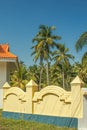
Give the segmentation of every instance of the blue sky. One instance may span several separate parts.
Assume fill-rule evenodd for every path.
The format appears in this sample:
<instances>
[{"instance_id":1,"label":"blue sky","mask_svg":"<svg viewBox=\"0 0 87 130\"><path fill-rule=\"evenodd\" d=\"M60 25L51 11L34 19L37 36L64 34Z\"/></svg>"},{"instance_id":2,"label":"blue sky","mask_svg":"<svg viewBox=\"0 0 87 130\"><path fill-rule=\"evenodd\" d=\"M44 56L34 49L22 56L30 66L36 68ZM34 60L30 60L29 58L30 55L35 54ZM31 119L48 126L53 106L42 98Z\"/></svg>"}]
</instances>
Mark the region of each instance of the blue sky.
<instances>
[{"instance_id":1,"label":"blue sky","mask_svg":"<svg viewBox=\"0 0 87 130\"><path fill-rule=\"evenodd\" d=\"M34 64L33 57L31 57L31 52L32 40L38 31L38 29L39 25L43 24L45 25L52 26L52 25L56 26L56 30L54 33L62 37L62 39L58 42L65 44L69 49L70 50L69 53L73 54L75 57L75 61L80 61L81 58L84 53L87 49L87 48L84 47L78 54L75 49L75 44L77 40L83 32L87 31L87 0L0 0L0 43L9 43L11 52L12 52L18 56L19 58L19 60L24 61L24 63L28 66L32 65Z\"/></svg>"}]
</instances>

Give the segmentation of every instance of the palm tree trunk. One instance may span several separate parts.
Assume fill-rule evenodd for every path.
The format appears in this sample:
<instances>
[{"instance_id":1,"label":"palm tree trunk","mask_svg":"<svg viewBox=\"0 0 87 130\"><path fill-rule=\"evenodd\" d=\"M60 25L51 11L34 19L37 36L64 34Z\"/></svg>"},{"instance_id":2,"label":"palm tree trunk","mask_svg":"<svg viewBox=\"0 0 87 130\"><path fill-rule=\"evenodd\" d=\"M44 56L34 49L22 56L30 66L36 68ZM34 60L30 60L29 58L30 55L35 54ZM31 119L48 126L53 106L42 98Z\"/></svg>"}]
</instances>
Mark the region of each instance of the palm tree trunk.
<instances>
[{"instance_id":1,"label":"palm tree trunk","mask_svg":"<svg viewBox=\"0 0 87 130\"><path fill-rule=\"evenodd\" d=\"M62 74L63 82L63 89L65 89L65 82L64 79L65 81L64 76L64 70Z\"/></svg>"},{"instance_id":2,"label":"palm tree trunk","mask_svg":"<svg viewBox=\"0 0 87 130\"><path fill-rule=\"evenodd\" d=\"M46 69L47 73L46 71L47 75L47 85L49 85L49 67L48 58L47 60L47 65Z\"/></svg>"},{"instance_id":3,"label":"palm tree trunk","mask_svg":"<svg viewBox=\"0 0 87 130\"><path fill-rule=\"evenodd\" d=\"M41 83L42 77L43 67L43 63L42 65L43 60L41 56L40 58L40 77L38 90L42 89L41 88Z\"/></svg>"},{"instance_id":4,"label":"palm tree trunk","mask_svg":"<svg viewBox=\"0 0 87 130\"><path fill-rule=\"evenodd\" d=\"M42 75L43 69L41 65L40 69L41 67L40 72L40 77L39 84L39 88L37 89L41 90L41 85Z\"/></svg>"},{"instance_id":5,"label":"palm tree trunk","mask_svg":"<svg viewBox=\"0 0 87 130\"><path fill-rule=\"evenodd\" d=\"M64 65L62 63L62 77L63 85L63 89L65 89L65 82L64 71Z\"/></svg>"}]
</instances>

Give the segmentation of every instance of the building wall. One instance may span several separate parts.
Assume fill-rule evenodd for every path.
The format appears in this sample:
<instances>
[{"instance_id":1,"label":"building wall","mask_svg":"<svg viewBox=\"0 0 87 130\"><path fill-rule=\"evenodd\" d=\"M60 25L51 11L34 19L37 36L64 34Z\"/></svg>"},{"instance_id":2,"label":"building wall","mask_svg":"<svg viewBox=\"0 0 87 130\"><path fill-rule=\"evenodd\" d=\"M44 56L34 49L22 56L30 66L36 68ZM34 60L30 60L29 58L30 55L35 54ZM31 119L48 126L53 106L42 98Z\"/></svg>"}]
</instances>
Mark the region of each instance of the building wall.
<instances>
[{"instance_id":1,"label":"building wall","mask_svg":"<svg viewBox=\"0 0 87 130\"><path fill-rule=\"evenodd\" d=\"M0 63L0 90L2 88L4 84L7 80L6 77L7 79L7 64L5 62L1 62L3 63Z\"/></svg>"},{"instance_id":2,"label":"building wall","mask_svg":"<svg viewBox=\"0 0 87 130\"><path fill-rule=\"evenodd\" d=\"M7 66L5 62L1 62L3 63L0 63L0 108L2 108L3 104L3 95L2 97L3 93L3 89L2 91L3 86L6 81L7 73L6 75L7 71Z\"/></svg>"}]
</instances>

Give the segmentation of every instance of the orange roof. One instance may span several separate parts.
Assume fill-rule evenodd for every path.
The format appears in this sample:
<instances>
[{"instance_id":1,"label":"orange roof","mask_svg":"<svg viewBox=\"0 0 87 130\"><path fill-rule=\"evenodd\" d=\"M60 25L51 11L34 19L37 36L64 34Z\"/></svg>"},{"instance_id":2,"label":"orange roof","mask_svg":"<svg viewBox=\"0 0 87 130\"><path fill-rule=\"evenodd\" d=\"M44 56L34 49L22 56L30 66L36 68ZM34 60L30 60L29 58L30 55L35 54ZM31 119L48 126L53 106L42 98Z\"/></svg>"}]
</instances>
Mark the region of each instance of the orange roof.
<instances>
[{"instance_id":1,"label":"orange roof","mask_svg":"<svg viewBox=\"0 0 87 130\"><path fill-rule=\"evenodd\" d=\"M18 58L16 55L12 54L9 50L9 45L7 44L0 44L0 59L3 58L7 58L14 59Z\"/></svg>"}]
</instances>

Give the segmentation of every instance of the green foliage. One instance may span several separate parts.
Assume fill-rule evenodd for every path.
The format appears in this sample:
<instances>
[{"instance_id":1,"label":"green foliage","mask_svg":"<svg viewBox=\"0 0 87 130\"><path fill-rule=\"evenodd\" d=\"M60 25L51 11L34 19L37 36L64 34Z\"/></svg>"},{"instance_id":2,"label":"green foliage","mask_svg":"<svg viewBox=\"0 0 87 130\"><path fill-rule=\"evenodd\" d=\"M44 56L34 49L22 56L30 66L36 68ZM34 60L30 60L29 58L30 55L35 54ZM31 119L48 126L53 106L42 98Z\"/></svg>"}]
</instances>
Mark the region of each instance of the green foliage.
<instances>
[{"instance_id":1,"label":"green foliage","mask_svg":"<svg viewBox=\"0 0 87 130\"><path fill-rule=\"evenodd\" d=\"M19 65L19 70L12 72L11 75L10 83L12 87L18 87L25 91L26 90L25 86L28 82L27 77L27 72L26 67L23 62L20 62Z\"/></svg>"},{"instance_id":2,"label":"green foliage","mask_svg":"<svg viewBox=\"0 0 87 130\"><path fill-rule=\"evenodd\" d=\"M28 69L23 63L22 68L22 72L21 74L17 71L13 73L12 72L11 79L11 85L13 86L17 86L23 89L24 90L26 83L28 83L32 78L39 86L40 74L40 66L38 65L33 65L28 67ZM87 86L87 71L86 56L83 56L82 61L81 63L77 62L73 63L75 64L70 64L70 62L67 63L69 63L67 67L67 64L64 64L64 74L65 88L66 90L70 90L71 89L70 87L70 83L77 75L85 82L85 86ZM49 79L50 85L56 85L62 87L63 87L63 83L62 80L63 80L62 75L62 66L61 62L58 64L57 65L55 61L54 63L50 65L49 70ZM42 80L41 85L40 87L42 88L47 86L46 75L46 65L43 65L42 72ZM22 75L20 77L19 74ZM23 87L21 85L22 83Z\"/></svg>"},{"instance_id":3,"label":"green foliage","mask_svg":"<svg viewBox=\"0 0 87 130\"><path fill-rule=\"evenodd\" d=\"M40 67L36 65L32 65L34 66L29 66L27 70L27 79L30 80L32 79L33 80L38 84L39 82L39 75Z\"/></svg>"}]
</instances>

